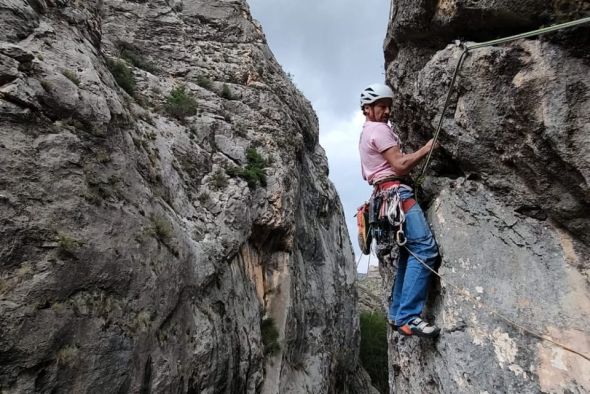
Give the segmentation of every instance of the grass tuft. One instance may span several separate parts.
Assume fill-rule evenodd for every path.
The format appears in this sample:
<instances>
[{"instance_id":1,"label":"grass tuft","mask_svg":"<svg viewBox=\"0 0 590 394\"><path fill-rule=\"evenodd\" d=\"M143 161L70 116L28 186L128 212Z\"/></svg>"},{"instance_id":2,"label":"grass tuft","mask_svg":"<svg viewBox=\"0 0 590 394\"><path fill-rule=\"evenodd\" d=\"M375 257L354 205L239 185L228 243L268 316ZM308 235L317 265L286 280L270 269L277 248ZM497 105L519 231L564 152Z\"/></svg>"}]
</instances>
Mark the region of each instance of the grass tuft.
<instances>
[{"instance_id":1,"label":"grass tuft","mask_svg":"<svg viewBox=\"0 0 590 394\"><path fill-rule=\"evenodd\" d=\"M264 348L264 354L271 357L275 355L279 352L281 348L278 342L279 334L275 321L272 317L268 317L261 320L260 328L261 330L261 337Z\"/></svg>"},{"instance_id":2,"label":"grass tuft","mask_svg":"<svg viewBox=\"0 0 590 394\"><path fill-rule=\"evenodd\" d=\"M52 89L52 83L47 80L43 80L40 82L42 87L46 92L50 92Z\"/></svg>"},{"instance_id":3,"label":"grass tuft","mask_svg":"<svg viewBox=\"0 0 590 394\"><path fill-rule=\"evenodd\" d=\"M206 89L210 89L212 86L212 82L207 76L203 75L199 75L198 77L197 75L197 84L202 87Z\"/></svg>"},{"instance_id":4,"label":"grass tuft","mask_svg":"<svg viewBox=\"0 0 590 394\"><path fill-rule=\"evenodd\" d=\"M73 365L77 358L79 351L78 346L67 345L58 351L56 356L57 364L60 365L65 365L69 366Z\"/></svg>"},{"instance_id":5,"label":"grass tuft","mask_svg":"<svg viewBox=\"0 0 590 394\"><path fill-rule=\"evenodd\" d=\"M162 242L166 243L172 238L173 232L173 227L167 219L162 216L152 216L151 219L152 224L151 231L154 236Z\"/></svg>"},{"instance_id":6,"label":"grass tuft","mask_svg":"<svg viewBox=\"0 0 590 394\"><path fill-rule=\"evenodd\" d=\"M244 168L234 167L228 169L227 171L230 176L237 176L245 180L248 184L249 188L254 189L258 184L264 187L267 185L266 180L266 173L267 161L259 154L255 148L248 148L246 151L247 164Z\"/></svg>"},{"instance_id":7,"label":"grass tuft","mask_svg":"<svg viewBox=\"0 0 590 394\"><path fill-rule=\"evenodd\" d=\"M186 87L181 85L173 89L168 97L166 98L165 109L168 114L176 118L181 120L188 116L196 115L198 106L197 102L193 96L186 90Z\"/></svg>"},{"instance_id":8,"label":"grass tuft","mask_svg":"<svg viewBox=\"0 0 590 394\"><path fill-rule=\"evenodd\" d=\"M221 169L217 169L213 174L210 179L210 183L214 190L220 190L226 187L227 185L227 179L224 173Z\"/></svg>"},{"instance_id":9,"label":"grass tuft","mask_svg":"<svg viewBox=\"0 0 590 394\"><path fill-rule=\"evenodd\" d=\"M108 67L116 81L119 86L126 91L129 95L134 96L136 83L131 70L124 61L118 60L109 60L107 63Z\"/></svg>"},{"instance_id":10,"label":"grass tuft","mask_svg":"<svg viewBox=\"0 0 590 394\"><path fill-rule=\"evenodd\" d=\"M221 97L226 99L229 100L233 100L234 98L232 93L228 85L227 84L223 84L222 92L221 93Z\"/></svg>"},{"instance_id":11,"label":"grass tuft","mask_svg":"<svg viewBox=\"0 0 590 394\"><path fill-rule=\"evenodd\" d=\"M76 85L79 86L80 82L80 80L75 72L74 72L70 70L64 70L63 69L62 74L66 77Z\"/></svg>"},{"instance_id":12,"label":"grass tuft","mask_svg":"<svg viewBox=\"0 0 590 394\"><path fill-rule=\"evenodd\" d=\"M139 50L130 44L122 42L119 42L120 53L120 57L126 61L133 66L154 74L158 71L157 67L152 63L145 59L145 58L139 51Z\"/></svg>"},{"instance_id":13,"label":"grass tuft","mask_svg":"<svg viewBox=\"0 0 590 394\"><path fill-rule=\"evenodd\" d=\"M65 257L73 257L78 249L83 245L83 242L68 236L64 234L58 234L58 237L57 241L60 254Z\"/></svg>"}]
</instances>

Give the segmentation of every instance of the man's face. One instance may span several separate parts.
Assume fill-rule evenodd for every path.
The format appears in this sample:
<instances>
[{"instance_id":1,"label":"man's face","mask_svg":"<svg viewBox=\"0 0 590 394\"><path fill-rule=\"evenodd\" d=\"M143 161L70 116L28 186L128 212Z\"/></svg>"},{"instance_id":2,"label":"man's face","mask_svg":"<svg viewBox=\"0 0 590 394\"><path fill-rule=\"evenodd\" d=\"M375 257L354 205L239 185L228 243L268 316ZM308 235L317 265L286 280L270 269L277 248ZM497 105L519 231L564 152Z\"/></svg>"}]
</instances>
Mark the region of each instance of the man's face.
<instances>
[{"instance_id":1,"label":"man's face","mask_svg":"<svg viewBox=\"0 0 590 394\"><path fill-rule=\"evenodd\" d=\"M374 103L365 107L365 115L369 121L387 123L389 119L391 110L392 100L388 98L378 100Z\"/></svg>"}]
</instances>

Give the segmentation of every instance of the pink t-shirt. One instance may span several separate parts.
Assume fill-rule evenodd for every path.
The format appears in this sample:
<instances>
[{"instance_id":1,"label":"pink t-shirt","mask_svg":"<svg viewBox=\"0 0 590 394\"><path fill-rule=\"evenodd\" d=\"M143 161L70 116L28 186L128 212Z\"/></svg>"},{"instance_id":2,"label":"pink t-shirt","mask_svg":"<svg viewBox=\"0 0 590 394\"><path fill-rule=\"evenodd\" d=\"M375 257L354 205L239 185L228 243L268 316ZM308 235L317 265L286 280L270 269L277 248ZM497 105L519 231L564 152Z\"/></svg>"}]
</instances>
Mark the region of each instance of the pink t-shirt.
<instances>
[{"instance_id":1,"label":"pink t-shirt","mask_svg":"<svg viewBox=\"0 0 590 394\"><path fill-rule=\"evenodd\" d=\"M390 176L395 176L396 174L381 153L394 146L399 146L400 142L399 137L393 132L392 128L385 123L379 122L366 121L363 127L359 142L359 147L363 179L367 180L369 184L373 184L377 180Z\"/></svg>"}]
</instances>

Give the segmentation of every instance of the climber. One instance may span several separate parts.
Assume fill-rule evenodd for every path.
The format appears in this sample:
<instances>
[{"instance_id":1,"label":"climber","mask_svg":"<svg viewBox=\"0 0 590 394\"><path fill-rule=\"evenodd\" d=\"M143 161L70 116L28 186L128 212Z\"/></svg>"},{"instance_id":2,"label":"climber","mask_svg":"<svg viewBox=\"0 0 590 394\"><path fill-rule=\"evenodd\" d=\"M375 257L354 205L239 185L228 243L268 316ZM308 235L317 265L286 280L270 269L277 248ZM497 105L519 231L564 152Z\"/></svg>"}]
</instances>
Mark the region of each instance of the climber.
<instances>
[{"instance_id":1,"label":"climber","mask_svg":"<svg viewBox=\"0 0 590 394\"><path fill-rule=\"evenodd\" d=\"M415 200L408 174L428 153L432 145L439 146L432 139L414 153L404 154L401 150L399 137L388 124L393 98L393 92L388 86L381 84L372 84L362 91L360 101L362 111L366 118L359 142L362 176L374 189L371 201L372 221L379 219L376 226L372 224L378 250L385 254L377 253L380 260L386 254L390 253L395 239L419 257L430 266L434 267L438 259L438 248L422 210ZM393 329L406 336L435 337L441 332L438 327L425 321L420 317L426 300L430 271L400 247L394 283L391 292L391 298L388 314L388 320ZM392 204L398 204L403 224L394 229L384 214Z\"/></svg>"}]
</instances>

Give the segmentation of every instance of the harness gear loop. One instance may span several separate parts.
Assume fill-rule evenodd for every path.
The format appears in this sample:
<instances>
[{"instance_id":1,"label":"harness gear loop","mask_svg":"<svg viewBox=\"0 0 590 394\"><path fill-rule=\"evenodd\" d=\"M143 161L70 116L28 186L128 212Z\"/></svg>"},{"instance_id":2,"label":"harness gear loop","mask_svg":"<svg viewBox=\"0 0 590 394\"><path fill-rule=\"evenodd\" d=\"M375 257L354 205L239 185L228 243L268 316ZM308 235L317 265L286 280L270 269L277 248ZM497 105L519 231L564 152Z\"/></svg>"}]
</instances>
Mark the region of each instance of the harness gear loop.
<instances>
[{"instance_id":1,"label":"harness gear loop","mask_svg":"<svg viewBox=\"0 0 590 394\"><path fill-rule=\"evenodd\" d=\"M401 198L399 194L399 187L394 187L396 188L390 189L388 199L387 217L390 223L394 226L402 226L405 220L405 213L402 206L402 202Z\"/></svg>"},{"instance_id":2,"label":"harness gear loop","mask_svg":"<svg viewBox=\"0 0 590 394\"><path fill-rule=\"evenodd\" d=\"M407 240L403 229L403 225L405 222L405 212L402 199L399 193L399 188L402 186L399 186L392 189L390 189L388 202L387 217L390 223L393 227L397 229L395 233L395 240L398 246L402 246L406 244Z\"/></svg>"},{"instance_id":3,"label":"harness gear loop","mask_svg":"<svg viewBox=\"0 0 590 394\"><path fill-rule=\"evenodd\" d=\"M408 242L403 227L406 218L406 214L416 203L415 198L402 199L400 193L400 189L414 190L411 187L397 180L395 181L388 181L378 184L370 200L378 203L378 220L386 218L388 223L392 226L393 238L398 246L403 246Z\"/></svg>"},{"instance_id":4,"label":"harness gear loop","mask_svg":"<svg viewBox=\"0 0 590 394\"><path fill-rule=\"evenodd\" d=\"M397 245L401 247L405 245L407 243L407 239L404 232L402 228L400 227L398 231L396 233L396 241Z\"/></svg>"}]
</instances>

